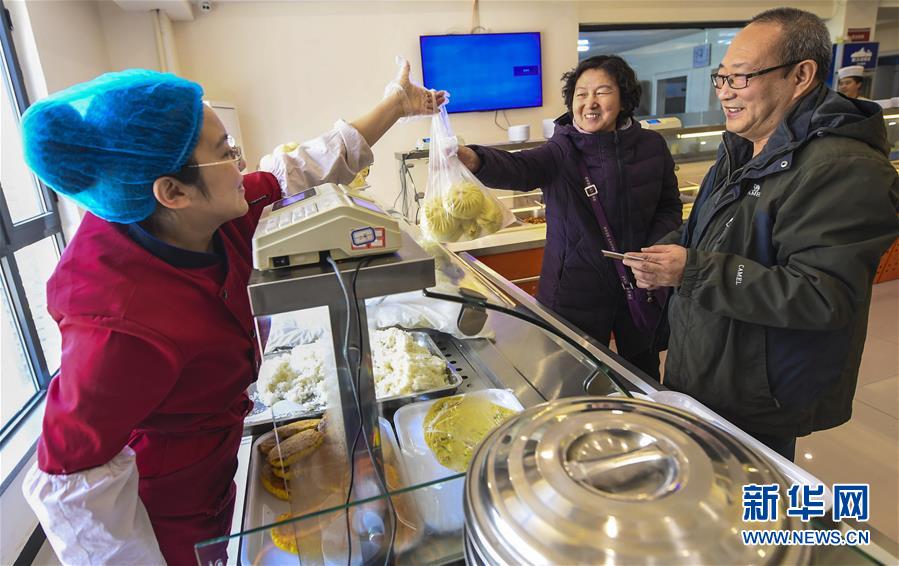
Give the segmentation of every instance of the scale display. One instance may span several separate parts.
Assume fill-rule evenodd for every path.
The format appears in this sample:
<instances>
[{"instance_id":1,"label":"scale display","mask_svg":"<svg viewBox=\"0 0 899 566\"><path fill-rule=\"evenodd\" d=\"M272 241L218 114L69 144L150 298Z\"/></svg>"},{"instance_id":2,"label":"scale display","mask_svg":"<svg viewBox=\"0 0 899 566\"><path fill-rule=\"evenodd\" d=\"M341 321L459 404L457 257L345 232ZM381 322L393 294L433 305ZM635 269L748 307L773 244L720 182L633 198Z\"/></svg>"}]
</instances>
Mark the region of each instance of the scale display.
<instances>
[{"instance_id":1,"label":"scale display","mask_svg":"<svg viewBox=\"0 0 899 566\"><path fill-rule=\"evenodd\" d=\"M253 237L253 262L256 269L263 270L318 263L323 253L328 253L336 260L368 255L394 252L401 246L401 237L397 221L389 216L375 203L363 197L349 195L347 187L329 182L286 197L266 207L261 216Z\"/></svg>"},{"instance_id":2,"label":"scale display","mask_svg":"<svg viewBox=\"0 0 899 566\"><path fill-rule=\"evenodd\" d=\"M316 193L314 188L313 188L282 199L274 203L272 207L272 212L279 210L297 202L304 200L305 198L314 196Z\"/></svg>"}]
</instances>

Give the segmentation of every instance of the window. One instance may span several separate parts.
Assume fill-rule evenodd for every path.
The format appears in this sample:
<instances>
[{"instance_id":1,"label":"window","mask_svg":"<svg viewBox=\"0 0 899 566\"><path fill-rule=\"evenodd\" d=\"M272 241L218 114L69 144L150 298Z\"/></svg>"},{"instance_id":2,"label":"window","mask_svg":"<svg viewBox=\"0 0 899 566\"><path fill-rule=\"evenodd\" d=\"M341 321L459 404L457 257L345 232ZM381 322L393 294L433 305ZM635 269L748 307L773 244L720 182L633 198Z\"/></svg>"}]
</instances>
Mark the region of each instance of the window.
<instances>
[{"instance_id":1,"label":"window","mask_svg":"<svg viewBox=\"0 0 899 566\"><path fill-rule=\"evenodd\" d=\"M47 312L45 290L46 282L58 261L64 242L55 198L47 188L34 177L24 163L19 128L19 118L29 103L11 34L9 15L0 1L0 38L2 45L0 100L0 114L2 142L0 160L0 286L2 305L2 355L0 372L0 445L32 406L40 399L52 375L58 371L60 359L60 336L56 325Z\"/></svg>"},{"instance_id":2,"label":"window","mask_svg":"<svg viewBox=\"0 0 899 566\"><path fill-rule=\"evenodd\" d=\"M744 24L740 21L708 24L614 25L581 25L578 43L579 60L601 54L621 56L634 70L642 88L641 103L636 112L638 118L673 116L679 118L685 127L723 124L724 117L708 77L718 66L733 38Z\"/></svg>"}]
</instances>

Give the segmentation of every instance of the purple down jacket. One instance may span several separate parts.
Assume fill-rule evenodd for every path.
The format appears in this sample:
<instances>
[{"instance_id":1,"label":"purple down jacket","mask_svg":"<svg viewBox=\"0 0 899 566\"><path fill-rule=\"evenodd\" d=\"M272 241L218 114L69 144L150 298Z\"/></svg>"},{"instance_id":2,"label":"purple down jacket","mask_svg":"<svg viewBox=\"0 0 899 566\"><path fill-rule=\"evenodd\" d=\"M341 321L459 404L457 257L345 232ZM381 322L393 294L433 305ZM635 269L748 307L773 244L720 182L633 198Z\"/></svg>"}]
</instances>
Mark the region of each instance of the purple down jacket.
<instances>
[{"instance_id":1,"label":"purple down jacket","mask_svg":"<svg viewBox=\"0 0 899 566\"><path fill-rule=\"evenodd\" d=\"M527 190L542 188L546 208L547 236L537 299L592 335L600 335L609 330L594 328L596 321L608 318L595 314L621 304L624 295L612 260L603 257L599 251L606 247L591 206L584 192L584 183L579 172L577 159L583 155L620 249L630 251L653 243L681 225L682 210L672 156L663 137L657 133L643 129L636 120L627 128L608 133L586 134L576 130L568 113L556 120L555 133L546 145L513 153L480 146L469 146L481 157L482 165L476 175L487 186L505 189Z\"/></svg>"}]
</instances>

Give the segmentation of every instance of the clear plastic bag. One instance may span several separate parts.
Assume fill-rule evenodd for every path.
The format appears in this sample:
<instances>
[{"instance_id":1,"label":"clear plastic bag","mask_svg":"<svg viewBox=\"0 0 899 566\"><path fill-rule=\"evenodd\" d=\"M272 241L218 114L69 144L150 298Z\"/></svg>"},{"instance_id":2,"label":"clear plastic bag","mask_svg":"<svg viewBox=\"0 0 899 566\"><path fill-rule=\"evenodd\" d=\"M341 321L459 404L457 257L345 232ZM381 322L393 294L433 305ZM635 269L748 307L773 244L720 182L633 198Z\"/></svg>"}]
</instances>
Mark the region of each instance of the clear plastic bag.
<instances>
[{"instance_id":1,"label":"clear plastic bag","mask_svg":"<svg viewBox=\"0 0 899 566\"><path fill-rule=\"evenodd\" d=\"M495 198L490 192L462 163L457 156L458 143L451 129L445 108L441 108L440 112L432 117L429 157L429 176L421 213L420 223L422 231L427 237L440 242L452 242L476 239L496 232L515 221L514 215Z\"/></svg>"}]
</instances>

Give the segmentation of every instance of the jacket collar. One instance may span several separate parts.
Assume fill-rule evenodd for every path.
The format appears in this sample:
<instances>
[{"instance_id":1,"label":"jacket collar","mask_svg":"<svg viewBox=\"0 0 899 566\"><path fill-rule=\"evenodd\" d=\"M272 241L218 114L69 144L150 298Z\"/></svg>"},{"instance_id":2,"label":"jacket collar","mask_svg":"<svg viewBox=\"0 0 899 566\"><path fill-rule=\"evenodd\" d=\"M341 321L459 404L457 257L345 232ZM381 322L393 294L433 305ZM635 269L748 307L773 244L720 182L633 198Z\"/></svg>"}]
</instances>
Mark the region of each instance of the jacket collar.
<instances>
[{"instance_id":1,"label":"jacket collar","mask_svg":"<svg viewBox=\"0 0 899 566\"><path fill-rule=\"evenodd\" d=\"M868 144L878 151L887 154L889 150L882 118L882 110L876 103L848 99L821 84L799 99L775 130L762 152L752 158L752 143L736 134L724 132L723 152L725 159L730 158L730 171L736 171L743 166L741 177L750 178L760 178L781 171L790 170L795 152L813 139L827 135L855 138Z\"/></svg>"},{"instance_id":2,"label":"jacket collar","mask_svg":"<svg viewBox=\"0 0 899 566\"><path fill-rule=\"evenodd\" d=\"M188 250L173 246L157 238L137 223L125 224L127 233L132 240L154 256L176 268L194 268L209 267L221 263L224 256L221 240L218 231L213 235L215 253L205 253Z\"/></svg>"},{"instance_id":3,"label":"jacket collar","mask_svg":"<svg viewBox=\"0 0 899 566\"><path fill-rule=\"evenodd\" d=\"M571 114L566 112L554 121L556 125L553 136L561 136L566 137L579 148L589 144L598 144L603 145L617 143L628 143L638 138L641 127L638 121L632 118L625 118L615 131L591 133L581 131L574 124Z\"/></svg>"}]
</instances>

